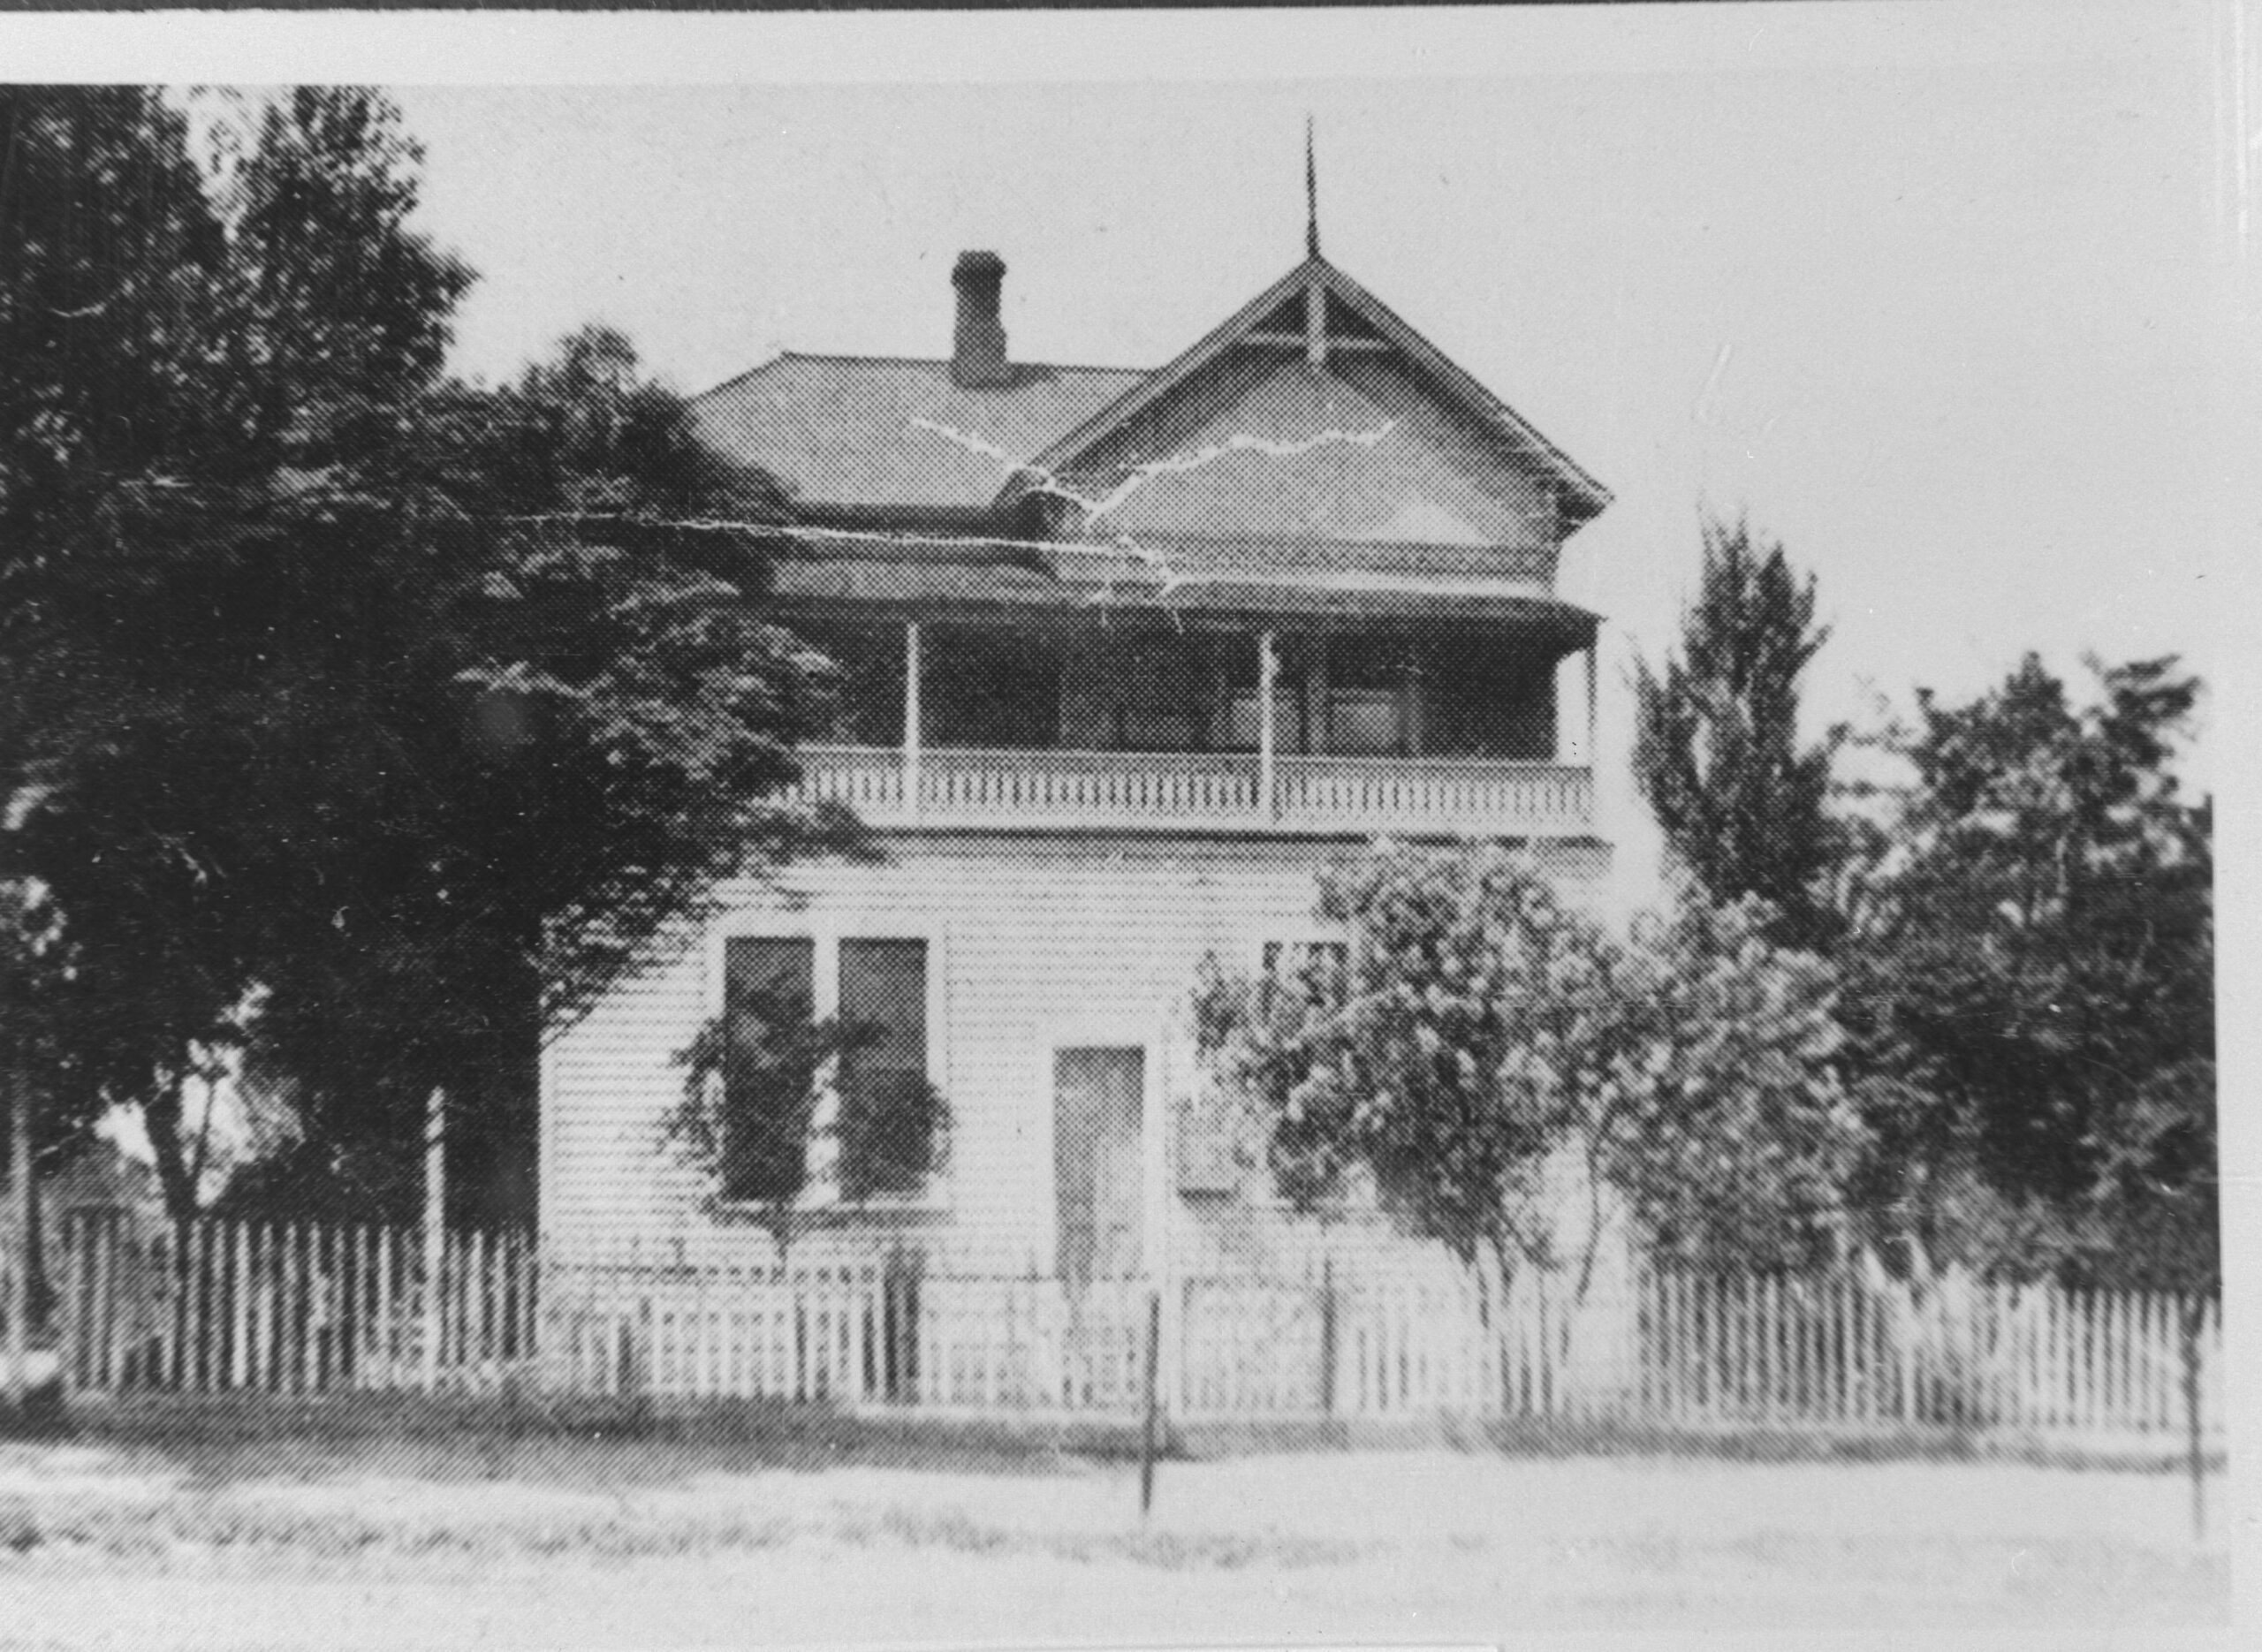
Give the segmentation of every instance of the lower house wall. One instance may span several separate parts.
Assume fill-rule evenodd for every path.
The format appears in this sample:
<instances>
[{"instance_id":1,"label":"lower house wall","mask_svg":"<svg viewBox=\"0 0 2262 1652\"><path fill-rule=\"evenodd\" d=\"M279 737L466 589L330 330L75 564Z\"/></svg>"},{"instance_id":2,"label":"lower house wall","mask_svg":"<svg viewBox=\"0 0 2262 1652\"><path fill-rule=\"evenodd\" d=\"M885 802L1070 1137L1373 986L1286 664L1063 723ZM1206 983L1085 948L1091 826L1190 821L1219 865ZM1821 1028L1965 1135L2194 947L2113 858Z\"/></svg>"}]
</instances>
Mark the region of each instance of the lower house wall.
<instances>
[{"instance_id":1,"label":"lower house wall","mask_svg":"<svg viewBox=\"0 0 2262 1652\"><path fill-rule=\"evenodd\" d=\"M872 1255L894 1241L920 1251L928 1271L1022 1275L1054 1269L1051 1050L1059 1044L1142 1042L1149 1051L1148 1117L1171 1121L1194 1089L1188 1008L1200 959L1212 952L1231 968L1250 969L1265 942L1315 936L1316 872L1343 844L899 834L880 866L809 865L793 868L773 885L730 885L713 921L664 936L649 959L544 1052L542 1225L551 1244L571 1249L679 1251L757 1261L776 1256L773 1234L753 1213L715 1209L702 1176L662 1138L664 1116L680 1097L683 1071L673 1059L719 1004L720 938L734 929L796 928L929 938L932 1061L952 1117L947 1170L922 1205L797 1218L791 1250L797 1262ZM1383 1260L1388 1228L1373 1216L1330 1225L1291 1218L1254 1190L1181 1194L1173 1170L1157 1161L1145 1226L1165 1210L1174 1272L1301 1271L1326 1250ZM1593 890L1607 865L1598 845L1547 845L1544 858L1573 893ZM1178 1132L1163 1128L1154 1151L1166 1155Z\"/></svg>"}]
</instances>

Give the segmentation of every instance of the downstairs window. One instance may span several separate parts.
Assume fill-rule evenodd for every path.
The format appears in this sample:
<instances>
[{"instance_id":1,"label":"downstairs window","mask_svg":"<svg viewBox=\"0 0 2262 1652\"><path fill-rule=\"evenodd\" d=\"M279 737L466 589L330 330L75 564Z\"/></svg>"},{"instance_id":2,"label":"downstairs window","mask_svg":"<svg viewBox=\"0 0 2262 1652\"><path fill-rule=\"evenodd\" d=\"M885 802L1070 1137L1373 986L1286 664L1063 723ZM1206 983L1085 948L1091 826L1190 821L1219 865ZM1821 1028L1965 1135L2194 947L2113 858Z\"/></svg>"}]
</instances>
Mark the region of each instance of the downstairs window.
<instances>
[{"instance_id":1,"label":"downstairs window","mask_svg":"<svg viewBox=\"0 0 2262 1652\"><path fill-rule=\"evenodd\" d=\"M854 1202L874 1197L916 1194L937 1165L944 1108L929 1076L928 943L922 938L729 937L725 945L725 1057L720 1192L730 1200L785 1203L814 1190Z\"/></svg>"}]
</instances>

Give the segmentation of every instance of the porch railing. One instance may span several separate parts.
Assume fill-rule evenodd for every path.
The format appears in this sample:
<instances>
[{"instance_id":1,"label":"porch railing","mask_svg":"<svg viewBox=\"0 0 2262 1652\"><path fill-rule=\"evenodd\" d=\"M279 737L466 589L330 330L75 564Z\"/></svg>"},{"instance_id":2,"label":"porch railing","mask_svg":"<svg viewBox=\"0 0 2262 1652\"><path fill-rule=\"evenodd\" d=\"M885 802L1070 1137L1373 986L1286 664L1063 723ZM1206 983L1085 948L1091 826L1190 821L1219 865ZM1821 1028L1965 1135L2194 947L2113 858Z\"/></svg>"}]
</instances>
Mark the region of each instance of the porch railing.
<instances>
[{"instance_id":1,"label":"porch railing","mask_svg":"<svg viewBox=\"0 0 2262 1652\"><path fill-rule=\"evenodd\" d=\"M1593 829L1592 776L1584 765L1464 757L1278 756L1270 764L1255 754L1102 752L927 747L914 754L895 748L817 746L802 750L803 795L846 804L871 825L1020 829L1218 830L1289 834L1354 834L1390 830L1513 837L1577 835Z\"/></svg>"}]
</instances>

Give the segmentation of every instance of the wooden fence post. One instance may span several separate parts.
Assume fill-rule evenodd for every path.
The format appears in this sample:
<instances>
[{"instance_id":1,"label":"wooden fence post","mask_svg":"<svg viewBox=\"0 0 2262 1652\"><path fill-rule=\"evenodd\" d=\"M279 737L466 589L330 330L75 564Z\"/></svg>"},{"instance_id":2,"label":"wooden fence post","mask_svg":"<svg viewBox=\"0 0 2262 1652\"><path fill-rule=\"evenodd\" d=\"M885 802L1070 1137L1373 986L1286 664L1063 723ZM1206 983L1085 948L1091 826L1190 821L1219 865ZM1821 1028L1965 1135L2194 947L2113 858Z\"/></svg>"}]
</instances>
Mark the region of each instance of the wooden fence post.
<instances>
[{"instance_id":1,"label":"wooden fence post","mask_svg":"<svg viewBox=\"0 0 2262 1652\"><path fill-rule=\"evenodd\" d=\"M428 1097L425 1134L425 1187L423 1239L424 1277L421 1299L423 1339L421 1383L427 1395L436 1392L440 1376L445 1232L444 1131L445 1092L436 1087Z\"/></svg>"},{"instance_id":2,"label":"wooden fence post","mask_svg":"<svg viewBox=\"0 0 2262 1652\"><path fill-rule=\"evenodd\" d=\"M1158 1371L1160 1350L1162 1300L1160 1287L1151 1285L1149 1291L1144 1368L1144 1398L1141 1466L1141 1512L1143 1519L1151 1509L1158 1418Z\"/></svg>"},{"instance_id":3,"label":"wooden fence post","mask_svg":"<svg viewBox=\"0 0 2262 1652\"><path fill-rule=\"evenodd\" d=\"M121 1385L118 1367L119 1341L119 1222L115 1211L104 1210L95 1231L100 1236L97 1250L98 1311L95 1316L99 1352L95 1378L106 1393L114 1397Z\"/></svg>"},{"instance_id":4,"label":"wooden fence post","mask_svg":"<svg viewBox=\"0 0 2262 1652\"><path fill-rule=\"evenodd\" d=\"M6 1395L11 1409L20 1417L29 1399L28 1368L32 1304L32 1260L34 1247L30 1085L11 1052L5 1070L10 1116L10 1253L7 1307L9 1371Z\"/></svg>"},{"instance_id":5,"label":"wooden fence post","mask_svg":"<svg viewBox=\"0 0 2262 1652\"><path fill-rule=\"evenodd\" d=\"M2191 1512L2195 1540L2204 1541L2205 1531L2205 1460L2200 1397L2201 1330L2207 1299L2196 1292L2182 1305L2183 1383L2191 1496Z\"/></svg>"}]
</instances>

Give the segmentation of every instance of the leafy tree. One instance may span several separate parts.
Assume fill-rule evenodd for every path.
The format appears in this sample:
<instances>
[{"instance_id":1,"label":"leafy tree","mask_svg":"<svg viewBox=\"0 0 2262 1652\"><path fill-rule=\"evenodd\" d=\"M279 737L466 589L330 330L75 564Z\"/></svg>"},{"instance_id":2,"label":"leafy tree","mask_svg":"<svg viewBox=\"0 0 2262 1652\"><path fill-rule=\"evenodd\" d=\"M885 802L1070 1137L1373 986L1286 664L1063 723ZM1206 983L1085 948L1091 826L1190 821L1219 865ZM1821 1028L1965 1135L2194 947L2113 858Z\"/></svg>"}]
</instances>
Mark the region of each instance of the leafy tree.
<instances>
[{"instance_id":1,"label":"leafy tree","mask_svg":"<svg viewBox=\"0 0 2262 1652\"><path fill-rule=\"evenodd\" d=\"M722 875L850 840L845 821L780 804L796 736L824 715L824 662L762 614L767 565L758 541L665 526L710 508L760 509L701 458L682 404L641 377L625 340L592 331L502 390L452 385L439 376L452 308L470 277L411 230L418 156L383 99L355 90L297 91L248 122L209 190L194 189L183 120L143 94L12 106L50 175L34 245L69 249L75 216L117 216L140 274L119 293L27 263L35 293L143 307L92 345L38 357L49 382L15 397L5 431L9 673L35 691L36 711L10 720L8 870L54 902L73 1012L54 1022L68 1117L140 1103L174 1208L194 1201L179 1110L183 1078L217 1045L238 1045L257 1081L291 1101L302 1141L260 1196L376 1216L414 1209L414 1151L425 1095L446 1087L466 1215L486 1181L527 1180L536 1042L579 1012ZM103 192L114 148L165 186L157 230ZM124 360L178 414L118 431Z\"/></svg>"},{"instance_id":2,"label":"leafy tree","mask_svg":"<svg viewBox=\"0 0 2262 1652\"><path fill-rule=\"evenodd\" d=\"M1887 738L1912 777L1861 844L1844 958L1862 1090L1879 1144L1862 1194L1877 1232L1920 1265L1949 1260L2019 1273L2059 1267L2091 1278L2166 1271L2185 1278L2212 1278L2213 1155L2211 811L2180 798L2173 754L2195 708L2199 685L2168 659L2098 667L2099 697L2076 707L2060 681L2030 655L1999 686L1961 707L1920 693L1917 727Z\"/></svg>"},{"instance_id":3,"label":"leafy tree","mask_svg":"<svg viewBox=\"0 0 2262 1652\"><path fill-rule=\"evenodd\" d=\"M1674 854L1715 901L1727 903L1755 895L1776 909L1770 934L1786 943L1813 948L1827 945L1835 927L1818 888L1834 861L1833 835L1826 813L1833 742L1802 746L1797 739L1798 678L1828 637L1815 623L1816 583L1795 574L1780 546L1758 540L1747 523L1705 519L1699 595L1683 617L1681 650L1657 671L1637 661L1636 777Z\"/></svg>"},{"instance_id":4,"label":"leafy tree","mask_svg":"<svg viewBox=\"0 0 2262 1652\"><path fill-rule=\"evenodd\" d=\"M135 769L198 728L194 685L150 653L139 618L201 552L209 502L254 472L257 435L238 421L216 343L230 332L223 292L227 236L191 162L186 119L150 92L125 88L0 89L0 875L13 910L35 915L41 944L10 952L5 1034L38 1096L42 1141L67 1145L118 1095L149 1096L161 1113L241 991L243 970L206 898L206 865L178 828L126 793L156 777ZM193 807L203 792L176 769L155 783ZM72 921L65 926L55 880L63 862L72 863ZM112 828L98 851L87 822L105 813ZM76 846L52 850L33 842L41 831Z\"/></svg>"},{"instance_id":5,"label":"leafy tree","mask_svg":"<svg viewBox=\"0 0 2262 1652\"><path fill-rule=\"evenodd\" d=\"M340 1148L411 1142L425 1095L444 1085L461 1106L459 1133L474 1183L497 1130L521 1156L532 1140L534 1055L543 1031L569 1023L668 926L695 917L716 880L797 853L851 845L846 819L781 801L795 739L824 717L824 662L761 611L767 565L743 543L719 552L702 535L648 524L712 508L681 404L634 376L634 357L615 336L588 333L503 393L452 390L432 413L429 437L453 468L414 500L429 515L368 559L366 586L338 605L366 618L348 659L323 671L322 700L301 693L291 745L312 757L348 746L366 754L296 810L296 842L318 859L324 897L299 903L277 947L293 963L272 984L257 1027L260 1058L296 1081L314 1151L345 1169ZM392 1169L396 1208L414 1186L413 1155L361 1155Z\"/></svg>"},{"instance_id":6,"label":"leafy tree","mask_svg":"<svg viewBox=\"0 0 2262 1652\"><path fill-rule=\"evenodd\" d=\"M1196 1027L1229 1089L1254 1108L1277 1185L1300 1208L1338 1196L1356 1171L1420 1234L1442 1240L1464 1259L1576 1269L1583 1291L1604 1224L1590 1211L1576 1254L1560 1244L1547 1179L1550 1163L1575 1155L1591 1199L1614 1189L1654 1246L1695 1260L1784 1263L1834 1243L1840 1186L1853 1166L1859 1131L1833 1066L1839 1040L1829 968L1811 955L1783 951L1764 938L1765 908L1688 901L1669 919L1645 921L1624 945L1568 906L1530 861L1498 850L1447 852L1393 847L1339 865L1323 876L1319 913L1355 936L1341 969L1280 965L1251 982L1209 969L1197 993Z\"/></svg>"},{"instance_id":7,"label":"leafy tree","mask_svg":"<svg viewBox=\"0 0 2262 1652\"><path fill-rule=\"evenodd\" d=\"M806 995L786 989L752 988L737 994L726 1012L707 1021L674 1061L685 1072L681 1098L663 1120L661 1137L709 1179L714 1200L756 1201L782 1244L790 1240L799 1201L808 1188L807 1172L818 1098L828 1086L839 1095L834 1134L838 1151L834 1193L851 1203L881 1194L909 1192L942 1164L948 1119L947 1103L924 1075L902 1084L842 1084L845 1071L884 1035L878 1025L850 1017L816 1019Z\"/></svg>"}]
</instances>

